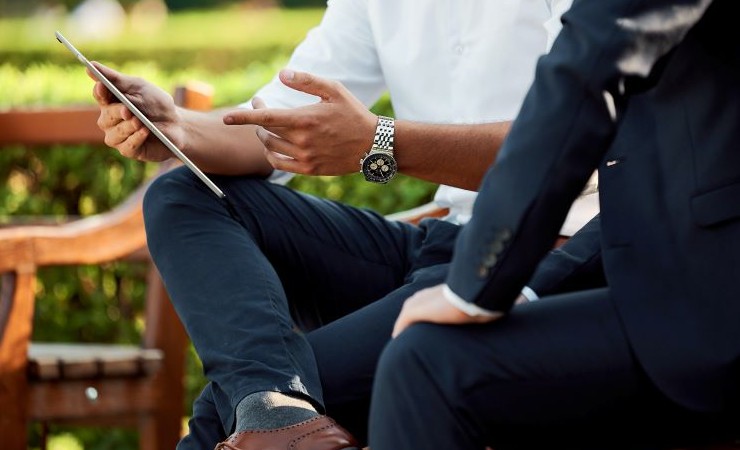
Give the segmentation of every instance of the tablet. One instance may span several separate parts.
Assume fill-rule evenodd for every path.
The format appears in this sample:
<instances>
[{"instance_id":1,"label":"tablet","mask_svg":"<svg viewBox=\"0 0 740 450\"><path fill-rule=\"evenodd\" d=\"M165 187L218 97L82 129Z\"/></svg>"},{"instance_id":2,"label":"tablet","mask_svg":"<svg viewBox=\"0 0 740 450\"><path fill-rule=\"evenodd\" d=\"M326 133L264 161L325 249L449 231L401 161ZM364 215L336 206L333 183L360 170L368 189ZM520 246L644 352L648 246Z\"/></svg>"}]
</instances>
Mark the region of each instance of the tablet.
<instances>
[{"instance_id":1,"label":"tablet","mask_svg":"<svg viewBox=\"0 0 740 450\"><path fill-rule=\"evenodd\" d=\"M57 40L70 50L80 62L84 64L94 75L99 81L103 83L112 94L123 104L179 159L199 178L220 198L224 198L225 194L195 164L166 136L109 80L58 31L55 34Z\"/></svg>"}]
</instances>

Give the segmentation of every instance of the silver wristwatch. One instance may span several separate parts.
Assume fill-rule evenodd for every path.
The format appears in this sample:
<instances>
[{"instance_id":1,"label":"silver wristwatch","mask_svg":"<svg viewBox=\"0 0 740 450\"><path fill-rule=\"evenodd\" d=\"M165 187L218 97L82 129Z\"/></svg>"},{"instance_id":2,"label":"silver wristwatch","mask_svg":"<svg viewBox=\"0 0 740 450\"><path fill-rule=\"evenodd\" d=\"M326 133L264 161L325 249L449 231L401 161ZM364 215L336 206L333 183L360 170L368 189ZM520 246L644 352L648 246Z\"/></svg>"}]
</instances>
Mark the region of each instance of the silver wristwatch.
<instances>
[{"instance_id":1,"label":"silver wristwatch","mask_svg":"<svg viewBox=\"0 0 740 450\"><path fill-rule=\"evenodd\" d=\"M391 180L397 174L397 165L394 155L394 119L379 115L373 144L369 151L360 159L360 170L367 181L384 184Z\"/></svg>"}]
</instances>

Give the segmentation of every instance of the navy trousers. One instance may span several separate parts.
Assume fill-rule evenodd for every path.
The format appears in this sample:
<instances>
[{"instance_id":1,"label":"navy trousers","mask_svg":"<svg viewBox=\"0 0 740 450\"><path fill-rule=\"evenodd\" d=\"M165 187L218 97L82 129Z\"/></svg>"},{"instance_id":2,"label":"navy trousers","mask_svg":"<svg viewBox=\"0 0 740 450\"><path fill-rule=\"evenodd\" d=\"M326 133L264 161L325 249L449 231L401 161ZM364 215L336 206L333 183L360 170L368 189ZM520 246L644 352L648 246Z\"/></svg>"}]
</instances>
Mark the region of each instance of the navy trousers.
<instances>
[{"instance_id":1,"label":"navy trousers","mask_svg":"<svg viewBox=\"0 0 740 450\"><path fill-rule=\"evenodd\" d=\"M457 326L414 324L390 342L381 355L372 396L373 406L370 416L370 446L373 450L460 449L481 450L488 445L496 449L676 449L728 439L737 431L737 417L685 410L665 397L648 378L633 355L606 287L548 297L535 302L515 306L509 315L490 324Z\"/></svg>"},{"instance_id":2,"label":"navy trousers","mask_svg":"<svg viewBox=\"0 0 740 450\"><path fill-rule=\"evenodd\" d=\"M459 226L433 219L418 226L390 221L373 212L306 195L259 179L244 177L213 177L227 197L219 200L184 167L160 176L149 188L143 204L149 249L179 316L193 342L209 382L194 405L189 435L177 448L211 448L233 431L235 406L246 395L260 391L278 391L301 396L312 402L319 410L335 418L361 441L365 440L370 393L377 360L388 339L402 302L417 290L443 282Z\"/></svg>"}]
</instances>

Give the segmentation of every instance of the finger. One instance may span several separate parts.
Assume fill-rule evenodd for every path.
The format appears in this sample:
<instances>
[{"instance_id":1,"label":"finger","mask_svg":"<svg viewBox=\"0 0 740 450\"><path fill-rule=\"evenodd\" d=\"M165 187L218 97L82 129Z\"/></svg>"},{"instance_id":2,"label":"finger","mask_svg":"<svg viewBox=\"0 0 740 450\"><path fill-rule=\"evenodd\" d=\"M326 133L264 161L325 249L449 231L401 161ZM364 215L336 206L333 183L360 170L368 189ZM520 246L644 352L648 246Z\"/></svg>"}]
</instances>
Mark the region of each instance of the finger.
<instances>
[{"instance_id":1,"label":"finger","mask_svg":"<svg viewBox=\"0 0 740 450\"><path fill-rule=\"evenodd\" d=\"M143 148L144 144L149 135L149 131L146 127L142 127L122 142L114 146L122 155L128 158L139 160L144 159Z\"/></svg>"},{"instance_id":2,"label":"finger","mask_svg":"<svg viewBox=\"0 0 740 450\"><path fill-rule=\"evenodd\" d=\"M140 131L142 128L146 129L140 121L136 118L132 118L132 119L119 122L119 123L106 132L105 144L114 148L126 141L133 135Z\"/></svg>"},{"instance_id":3,"label":"finger","mask_svg":"<svg viewBox=\"0 0 740 450\"><path fill-rule=\"evenodd\" d=\"M405 315L399 315L394 325L391 337L394 338L400 334L414 322L406 317Z\"/></svg>"},{"instance_id":4,"label":"finger","mask_svg":"<svg viewBox=\"0 0 740 450\"><path fill-rule=\"evenodd\" d=\"M134 117L133 113L125 106L121 105L120 110L120 114L123 119L126 120L130 119Z\"/></svg>"},{"instance_id":5,"label":"finger","mask_svg":"<svg viewBox=\"0 0 740 450\"><path fill-rule=\"evenodd\" d=\"M254 109L262 109L267 108L267 106L263 99L258 97L254 97L251 103Z\"/></svg>"},{"instance_id":6,"label":"finger","mask_svg":"<svg viewBox=\"0 0 740 450\"><path fill-rule=\"evenodd\" d=\"M100 105L106 105L110 104L114 102L114 97L110 91L99 81L94 84L93 89L93 96Z\"/></svg>"},{"instance_id":7,"label":"finger","mask_svg":"<svg viewBox=\"0 0 740 450\"><path fill-rule=\"evenodd\" d=\"M97 77L95 76L89 67L86 67L86 73L90 79L91 78L94 81L98 81Z\"/></svg>"},{"instance_id":8,"label":"finger","mask_svg":"<svg viewBox=\"0 0 740 450\"><path fill-rule=\"evenodd\" d=\"M340 83L305 72L300 72L287 69L282 69L279 74L280 80L287 86L302 92L320 97L323 100L328 101L338 96L343 89Z\"/></svg>"},{"instance_id":9,"label":"finger","mask_svg":"<svg viewBox=\"0 0 740 450\"><path fill-rule=\"evenodd\" d=\"M256 135L266 149L272 152L275 152L284 155L293 159L297 158L301 152L296 146L289 141L274 133L267 130L262 127L257 127L256 131Z\"/></svg>"},{"instance_id":10,"label":"finger","mask_svg":"<svg viewBox=\"0 0 740 450\"><path fill-rule=\"evenodd\" d=\"M265 149L264 154L269 164L276 170L299 174L304 174L305 172L300 162L299 162L294 159L282 154Z\"/></svg>"},{"instance_id":11,"label":"finger","mask_svg":"<svg viewBox=\"0 0 740 450\"><path fill-rule=\"evenodd\" d=\"M403 331L416 321L414 318L413 309L414 304L412 296L403 303L402 309L394 324L394 327L392 333L392 338L396 337Z\"/></svg>"},{"instance_id":12,"label":"finger","mask_svg":"<svg viewBox=\"0 0 740 450\"><path fill-rule=\"evenodd\" d=\"M126 107L118 103L110 105L101 105L100 110L100 115L98 118L98 127L103 130L107 130L117 125L122 121L129 119L125 115Z\"/></svg>"},{"instance_id":13,"label":"finger","mask_svg":"<svg viewBox=\"0 0 740 450\"><path fill-rule=\"evenodd\" d=\"M292 109L281 109L267 108L252 110L244 109L227 112L223 117L224 124L229 125L242 125L251 124L266 127L294 127L300 123L302 116L300 108Z\"/></svg>"},{"instance_id":14,"label":"finger","mask_svg":"<svg viewBox=\"0 0 740 450\"><path fill-rule=\"evenodd\" d=\"M124 92L124 93L129 91L136 86L137 82L135 77L130 76L123 74L96 61L90 62L112 83L120 90Z\"/></svg>"}]
</instances>

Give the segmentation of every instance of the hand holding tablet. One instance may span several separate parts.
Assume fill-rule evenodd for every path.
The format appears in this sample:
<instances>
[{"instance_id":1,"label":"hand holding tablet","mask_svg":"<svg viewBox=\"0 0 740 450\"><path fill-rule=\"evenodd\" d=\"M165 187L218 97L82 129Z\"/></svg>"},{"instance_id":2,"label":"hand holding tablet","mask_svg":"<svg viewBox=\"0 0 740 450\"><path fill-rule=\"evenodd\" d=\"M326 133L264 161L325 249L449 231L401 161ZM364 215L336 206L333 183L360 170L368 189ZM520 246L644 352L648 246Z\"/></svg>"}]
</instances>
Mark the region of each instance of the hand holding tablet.
<instances>
[{"instance_id":1,"label":"hand holding tablet","mask_svg":"<svg viewBox=\"0 0 740 450\"><path fill-rule=\"evenodd\" d=\"M156 127L154 123L145 116L119 89L60 33L56 32L55 34L58 41L71 51L82 64L86 66L91 74L96 78L136 117L179 159L199 178L220 198L224 198L225 194L214 184L210 178L187 157L173 142Z\"/></svg>"}]
</instances>

